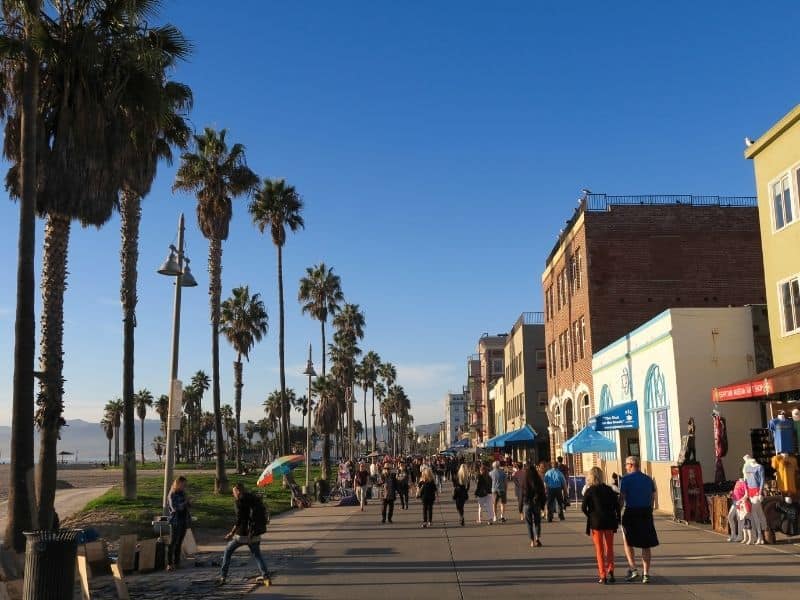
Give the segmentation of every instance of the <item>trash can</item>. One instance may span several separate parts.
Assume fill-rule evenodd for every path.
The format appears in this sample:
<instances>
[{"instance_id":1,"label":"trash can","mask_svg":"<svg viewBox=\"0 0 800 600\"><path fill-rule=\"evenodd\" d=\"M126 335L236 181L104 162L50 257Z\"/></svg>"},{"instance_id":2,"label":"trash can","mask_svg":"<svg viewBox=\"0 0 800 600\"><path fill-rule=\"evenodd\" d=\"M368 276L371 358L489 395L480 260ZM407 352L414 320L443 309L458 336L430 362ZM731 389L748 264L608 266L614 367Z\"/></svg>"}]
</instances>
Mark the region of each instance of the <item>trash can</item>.
<instances>
[{"instance_id":1,"label":"trash can","mask_svg":"<svg viewBox=\"0 0 800 600\"><path fill-rule=\"evenodd\" d=\"M78 539L83 530L62 529L54 531L44 531L24 532L26 539L26 550L23 595L23 600L73 600Z\"/></svg>"},{"instance_id":2,"label":"trash can","mask_svg":"<svg viewBox=\"0 0 800 600\"><path fill-rule=\"evenodd\" d=\"M316 498L321 502L327 502L330 491L330 485L328 481L323 479L317 480L315 485L316 491Z\"/></svg>"}]
</instances>

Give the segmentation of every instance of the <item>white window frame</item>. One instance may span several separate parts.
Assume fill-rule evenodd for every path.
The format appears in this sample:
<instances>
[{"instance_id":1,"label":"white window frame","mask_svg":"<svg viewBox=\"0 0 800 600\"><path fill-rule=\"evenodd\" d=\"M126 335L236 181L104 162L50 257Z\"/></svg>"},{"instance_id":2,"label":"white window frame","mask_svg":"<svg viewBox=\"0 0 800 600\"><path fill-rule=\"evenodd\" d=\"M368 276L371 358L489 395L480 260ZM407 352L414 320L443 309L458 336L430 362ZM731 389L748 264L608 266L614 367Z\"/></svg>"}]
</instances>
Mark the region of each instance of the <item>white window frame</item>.
<instances>
[{"instance_id":1,"label":"white window frame","mask_svg":"<svg viewBox=\"0 0 800 600\"><path fill-rule=\"evenodd\" d=\"M800 221L800 200L797 195L800 190L800 181L798 181L798 169L800 169L800 161L790 167L788 170L783 171L767 183L767 195L773 234L780 232ZM789 180L789 189L792 196L791 206L793 218L792 222L786 223L781 227L777 227L773 191L773 186L782 181L787 176Z\"/></svg>"},{"instance_id":2,"label":"white window frame","mask_svg":"<svg viewBox=\"0 0 800 600\"><path fill-rule=\"evenodd\" d=\"M782 286L786 284L790 284L790 295L791 293L791 282L797 280L800 286L800 272L789 277L783 279L777 282L777 291L780 323L781 335L783 337L800 334L800 310L799 308L794 316L795 328L788 332L785 327L786 322L784 304L782 294Z\"/></svg>"}]
</instances>

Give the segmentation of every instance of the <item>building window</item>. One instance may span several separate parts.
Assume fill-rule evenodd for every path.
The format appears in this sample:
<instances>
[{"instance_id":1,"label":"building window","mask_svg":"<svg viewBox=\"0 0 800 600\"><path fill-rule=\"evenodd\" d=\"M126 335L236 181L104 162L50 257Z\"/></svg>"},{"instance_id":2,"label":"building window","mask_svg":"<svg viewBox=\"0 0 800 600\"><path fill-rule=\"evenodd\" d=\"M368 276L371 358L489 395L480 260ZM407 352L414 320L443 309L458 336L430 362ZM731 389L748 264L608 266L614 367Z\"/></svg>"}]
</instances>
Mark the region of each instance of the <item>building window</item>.
<instances>
[{"instance_id":1,"label":"building window","mask_svg":"<svg viewBox=\"0 0 800 600\"><path fill-rule=\"evenodd\" d=\"M587 394L582 397L580 408L580 412L581 426L584 427L587 425L589 420L591 416L591 405L589 396Z\"/></svg>"},{"instance_id":2,"label":"building window","mask_svg":"<svg viewBox=\"0 0 800 600\"><path fill-rule=\"evenodd\" d=\"M537 391L537 403L540 410L544 410L547 406L548 401L547 392L545 391Z\"/></svg>"},{"instance_id":3,"label":"building window","mask_svg":"<svg viewBox=\"0 0 800 600\"><path fill-rule=\"evenodd\" d=\"M783 318L783 330L784 334L788 334L796 332L800 330L800 281L797 276L793 278L779 283L780 304Z\"/></svg>"},{"instance_id":4,"label":"building window","mask_svg":"<svg viewBox=\"0 0 800 600\"><path fill-rule=\"evenodd\" d=\"M671 461L671 452L669 430L669 408L665 378L658 365L652 364L648 370L645 382L645 416L647 440L647 456L649 461Z\"/></svg>"},{"instance_id":5,"label":"building window","mask_svg":"<svg viewBox=\"0 0 800 600\"><path fill-rule=\"evenodd\" d=\"M796 218L796 216L792 200L790 175L786 174L771 185L771 196L773 203L774 226L776 231L792 223Z\"/></svg>"},{"instance_id":6,"label":"building window","mask_svg":"<svg viewBox=\"0 0 800 600\"><path fill-rule=\"evenodd\" d=\"M546 353L544 349L536 349L536 365L537 369L542 369L546 368Z\"/></svg>"},{"instance_id":7,"label":"building window","mask_svg":"<svg viewBox=\"0 0 800 600\"><path fill-rule=\"evenodd\" d=\"M580 340L580 356L582 360L586 354L586 348L587 342L585 322L585 318L583 316L579 318Z\"/></svg>"},{"instance_id":8,"label":"building window","mask_svg":"<svg viewBox=\"0 0 800 600\"><path fill-rule=\"evenodd\" d=\"M497 375L503 375L503 359L492 359L492 374Z\"/></svg>"},{"instance_id":9,"label":"building window","mask_svg":"<svg viewBox=\"0 0 800 600\"><path fill-rule=\"evenodd\" d=\"M613 399L610 387L607 384L602 386L599 402L599 414L608 410L613 406ZM615 459L617 455L613 452L600 453L602 460L610 461ZM613 431L606 431L601 432L606 438L612 441L615 441Z\"/></svg>"}]
</instances>

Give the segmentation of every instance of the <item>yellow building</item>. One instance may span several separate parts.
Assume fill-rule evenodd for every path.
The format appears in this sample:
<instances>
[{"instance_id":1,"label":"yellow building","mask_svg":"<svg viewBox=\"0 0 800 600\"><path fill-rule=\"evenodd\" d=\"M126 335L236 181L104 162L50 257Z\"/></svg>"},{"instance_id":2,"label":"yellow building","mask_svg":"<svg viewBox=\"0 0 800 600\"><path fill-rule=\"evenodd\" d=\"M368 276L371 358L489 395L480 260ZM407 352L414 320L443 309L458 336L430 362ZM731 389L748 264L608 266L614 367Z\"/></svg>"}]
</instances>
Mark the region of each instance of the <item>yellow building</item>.
<instances>
[{"instance_id":1,"label":"yellow building","mask_svg":"<svg viewBox=\"0 0 800 600\"><path fill-rule=\"evenodd\" d=\"M759 211L769 322L773 360L775 368L785 367L800 361L800 201L800 105L799 104L754 142L747 140L748 145L744 154L747 159L753 160Z\"/></svg>"}]
</instances>

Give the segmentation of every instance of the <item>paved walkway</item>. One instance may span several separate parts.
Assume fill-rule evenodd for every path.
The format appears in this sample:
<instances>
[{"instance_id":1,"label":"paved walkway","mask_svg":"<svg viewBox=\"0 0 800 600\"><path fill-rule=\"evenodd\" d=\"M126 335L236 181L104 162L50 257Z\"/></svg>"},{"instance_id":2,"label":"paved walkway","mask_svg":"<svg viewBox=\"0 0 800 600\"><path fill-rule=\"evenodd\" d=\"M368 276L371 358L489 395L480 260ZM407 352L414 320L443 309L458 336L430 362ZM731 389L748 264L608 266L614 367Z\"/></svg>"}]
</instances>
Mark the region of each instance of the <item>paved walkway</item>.
<instances>
[{"instance_id":1,"label":"paved walkway","mask_svg":"<svg viewBox=\"0 0 800 600\"><path fill-rule=\"evenodd\" d=\"M796 545L750 546L727 543L721 535L658 518L657 527L662 545L654 550L653 577L648 587L623 581L626 567L619 534L616 540L618 584L600 587L596 582L596 566L591 542L584 533L585 521L575 504L567 511L567 521L543 525L543 548L529 548L525 525L511 509L509 522L490 526L474 524L477 509L473 498L467 505L467 526L460 528L448 485L443 495L443 501L435 507L433 529L420 529L421 505L412 498L410 511L396 510L393 524L380 525L380 504L371 502L364 514L356 508L322 507L290 514L272 525L265 548L269 550L275 575L273 587L255 589L252 597L297 599L410 598L432 598L446 600L529 597L535 593L565 599L592 595L639 597L646 591L648 597L675 600L686 598L771 598L785 596L789 587L800 583L800 549ZM243 569L254 572L255 566L250 561Z\"/></svg>"}]
</instances>

